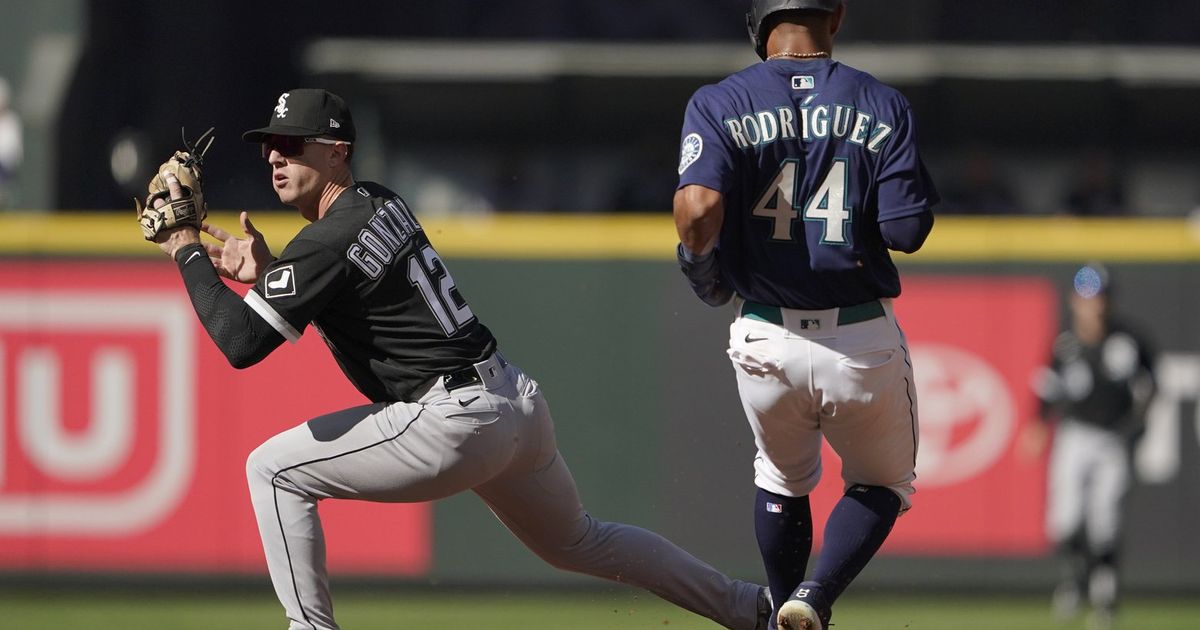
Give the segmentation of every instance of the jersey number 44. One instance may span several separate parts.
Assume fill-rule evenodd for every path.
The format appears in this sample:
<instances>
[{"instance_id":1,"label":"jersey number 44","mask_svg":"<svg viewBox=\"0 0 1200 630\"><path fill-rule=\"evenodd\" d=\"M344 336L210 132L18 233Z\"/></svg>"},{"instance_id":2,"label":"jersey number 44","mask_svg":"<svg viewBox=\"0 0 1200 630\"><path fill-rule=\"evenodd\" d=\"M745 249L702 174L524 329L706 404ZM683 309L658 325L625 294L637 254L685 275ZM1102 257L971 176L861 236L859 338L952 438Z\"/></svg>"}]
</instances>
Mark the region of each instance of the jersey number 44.
<instances>
[{"instance_id":1,"label":"jersey number 44","mask_svg":"<svg viewBox=\"0 0 1200 630\"><path fill-rule=\"evenodd\" d=\"M752 215L772 220L771 240L784 241L793 241L792 229L793 221L800 217L807 221L822 222L821 243L833 245L849 245L848 226L852 218L852 208L847 205L845 193L849 183L846 158L837 158L832 163L822 182L811 196L802 200L797 198L803 186L799 159L787 159L783 161L777 174L753 207Z\"/></svg>"}]
</instances>

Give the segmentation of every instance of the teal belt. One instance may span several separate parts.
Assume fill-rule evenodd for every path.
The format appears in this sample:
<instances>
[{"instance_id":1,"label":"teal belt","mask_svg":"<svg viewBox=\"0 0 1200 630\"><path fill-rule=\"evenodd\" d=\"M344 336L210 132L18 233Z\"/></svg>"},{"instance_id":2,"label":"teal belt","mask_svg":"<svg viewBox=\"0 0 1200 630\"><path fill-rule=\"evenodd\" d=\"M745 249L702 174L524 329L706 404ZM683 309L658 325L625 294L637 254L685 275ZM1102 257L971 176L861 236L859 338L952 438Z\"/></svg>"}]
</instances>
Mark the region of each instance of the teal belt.
<instances>
[{"instance_id":1,"label":"teal belt","mask_svg":"<svg viewBox=\"0 0 1200 630\"><path fill-rule=\"evenodd\" d=\"M870 320L884 316L885 312L881 303L877 299L867 302L852 306L839 308L837 322L839 326L852 324ZM741 311L742 316L783 326L782 312L780 307L750 302L744 302Z\"/></svg>"}]
</instances>

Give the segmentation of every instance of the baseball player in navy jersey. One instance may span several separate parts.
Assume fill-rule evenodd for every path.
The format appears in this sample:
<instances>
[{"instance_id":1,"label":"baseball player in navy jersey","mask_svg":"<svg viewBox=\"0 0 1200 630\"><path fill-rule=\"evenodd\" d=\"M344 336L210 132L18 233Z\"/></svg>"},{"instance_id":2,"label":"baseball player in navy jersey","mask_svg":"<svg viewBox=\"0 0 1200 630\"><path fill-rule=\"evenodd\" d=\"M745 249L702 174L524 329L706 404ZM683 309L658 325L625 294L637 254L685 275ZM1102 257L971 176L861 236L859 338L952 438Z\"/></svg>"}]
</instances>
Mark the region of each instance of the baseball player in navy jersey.
<instances>
[{"instance_id":1,"label":"baseball player in navy jersey","mask_svg":"<svg viewBox=\"0 0 1200 630\"><path fill-rule=\"evenodd\" d=\"M1144 415L1154 391L1153 354L1144 338L1110 313L1111 277L1105 265L1090 263L1077 270L1069 298L1069 327L1054 340L1050 364L1037 380L1041 422L1030 424L1024 444L1031 454L1044 449L1050 425L1054 427L1048 474L1047 532L1063 560L1063 575L1052 599L1056 615L1065 620L1079 613L1086 602L1092 609L1087 623L1090 630L1105 630L1113 626L1119 597L1118 567L1123 499L1131 483L1131 451L1144 429Z\"/></svg>"},{"instance_id":2,"label":"baseball player in navy jersey","mask_svg":"<svg viewBox=\"0 0 1200 630\"><path fill-rule=\"evenodd\" d=\"M694 291L707 304L718 307L736 297L737 315L730 328L729 350L743 407L755 437L756 534L781 628L822 630L829 625L834 602L881 546L899 514L910 506L918 437L916 396L908 350L891 305L901 286L888 250L916 251L929 233L938 196L917 152L915 122L905 97L868 74L831 60L832 44L845 12L840 0L755 0L746 18L752 42L762 62L697 91L688 104L682 132L679 187L674 200L680 264ZM820 478L822 436L842 458L845 494L826 520L824 544L812 574L805 580L813 526L808 496Z\"/></svg>"},{"instance_id":3,"label":"baseball player in navy jersey","mask_svg":"<svg viewBox=\"0 0 1200 630\"><path fill-rule=\"evenodd\" d=\"M465 300L409 205L379 184L355 181L349 169L356 129L344 101L324 90L298 89L280 95L267 126L244 133L244 139L260 145L278 197L309 221L276 259L244 212L241 216L244 239L207 224L202 229L223 243L201 243L196 228L180 228L159 239L161 248L175 260L200 321L234 367L252 366L286 341L295 342L309 324L318 331L346 376L371 403L311 419L266 441L248 457L247 479L272 581L293 630L337 628L329 591L318 501L331 498L392 502L430 501L471 489L527 547L553 566L638 586L731 629L756 630L767 628L772 608L765 587L730 579L654 533L636 527L598 520L583 510L573 478L557 448L551 416L538 384L497 352L497 342ZM243 300L222 282L221 276L253 285ZM169 181L175 199L182 195L178 182Z\"/></svg>"}]
</instances>

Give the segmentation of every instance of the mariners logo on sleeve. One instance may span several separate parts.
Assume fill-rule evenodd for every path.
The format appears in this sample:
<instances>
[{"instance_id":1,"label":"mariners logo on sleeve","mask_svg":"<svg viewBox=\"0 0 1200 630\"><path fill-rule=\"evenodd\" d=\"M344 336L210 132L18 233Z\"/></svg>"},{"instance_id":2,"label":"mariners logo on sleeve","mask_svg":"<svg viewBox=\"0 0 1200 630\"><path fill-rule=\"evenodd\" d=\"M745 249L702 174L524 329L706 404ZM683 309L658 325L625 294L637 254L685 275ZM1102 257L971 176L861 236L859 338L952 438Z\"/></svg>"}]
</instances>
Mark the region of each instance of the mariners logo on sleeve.
<instances>
[{"instance_id":1,"label":"mariners logo on sleeve","mask_svg":"<svg viewBox=\"0 0 1200 630\"><path fill-rule=\"evenodd\" d=\"M678 174L682 175L688 167L696 161L701 155L703 148L703 141L700 135L696 133L692 133L684 138L681 147L681 153L680 164L678 170Z\"/></svg>"},{"instance_id":2,"label":"mariners logo on sleeve","mask_svg":"<svg viewBox=\"0 0 1200 630\"><path fill-rule=\"evenodd\" d=\"M273 270L267 274L264 285L265 297L269 299L296 295L296 289L293 265L287 265Z\"/></svg>"}]
</instances>

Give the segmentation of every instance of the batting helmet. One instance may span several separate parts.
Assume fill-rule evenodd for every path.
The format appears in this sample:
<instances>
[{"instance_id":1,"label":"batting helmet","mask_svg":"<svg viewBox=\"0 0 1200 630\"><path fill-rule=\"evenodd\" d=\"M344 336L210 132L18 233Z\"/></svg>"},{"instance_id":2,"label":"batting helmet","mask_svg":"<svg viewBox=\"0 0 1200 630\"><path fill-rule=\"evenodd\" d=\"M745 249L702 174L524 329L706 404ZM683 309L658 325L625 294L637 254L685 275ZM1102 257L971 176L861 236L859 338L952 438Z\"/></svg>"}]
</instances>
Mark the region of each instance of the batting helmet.
<instances>
[{"instance_id":1,"label":"batting helmet","mask_svg":"<svg viewBox=\"0 0 1200 630\"><path fill-rule=\"evenodd\" d=\"M762 27L768 16L779 11L803 9L834 12L842 0L753 0L749 11L746 16L746 23L750 38L756 52L761 59L766 59L766 53L767 33L762 32Z\"/></svg>"}]
</instances>

